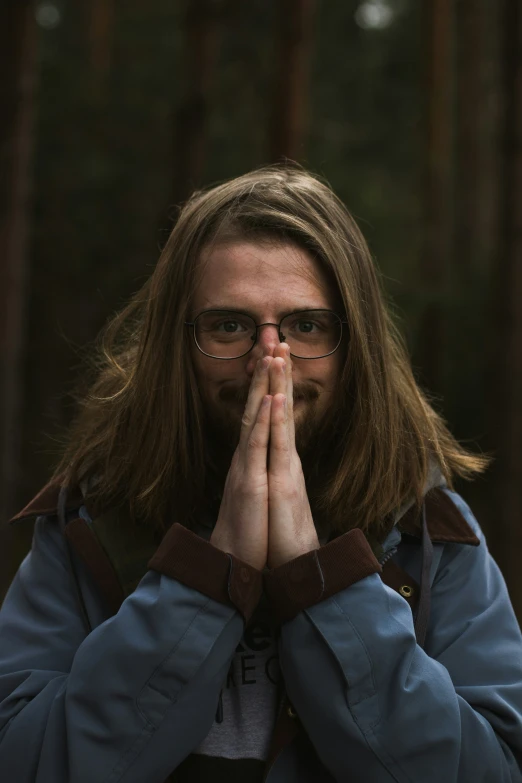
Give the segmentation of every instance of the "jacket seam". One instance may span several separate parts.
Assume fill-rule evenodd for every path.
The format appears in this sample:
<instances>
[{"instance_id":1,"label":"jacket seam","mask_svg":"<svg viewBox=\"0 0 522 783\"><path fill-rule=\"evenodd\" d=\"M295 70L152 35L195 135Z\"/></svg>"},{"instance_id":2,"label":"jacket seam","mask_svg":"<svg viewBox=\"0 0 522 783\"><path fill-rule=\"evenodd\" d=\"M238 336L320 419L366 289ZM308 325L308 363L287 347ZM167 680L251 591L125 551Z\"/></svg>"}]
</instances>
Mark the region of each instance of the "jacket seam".
<instances>
[{"instance_id":1,"label":"jacket seam","mask_svg":"<svg viewBox=\"0 0 522 783\"><path fill-rule=\"evenodd\" d=\"M142 751L146 744L150 739L156 730L156 727L145 717L146 724L141 731L138 737L117 762L110 772L105 783L114 783L122 778L129 767Z\"/></svg>"},{"instance_id":2,"label":"jacket seam","mask_svg":"<svg viewBox=\"0 0 522 783\"><path fill-rule=\"evenodd\" d=\"M459 553L455 557L453 562L458 559L460 564L466 562L469 557L475 552L476 552L476 548L470 548L464 549L465 545L460 545L460 549ZM433 590L435 586L439 584L439 573L441 569L442 555L443 557L444 552L443 552L439 561L436 573L434 574L433 579L431 585L431 590ZM449 566L443 566L446 568Z\"/></svg>"},{"instance_id":3,"label":"jacket seam","mask_svg":"<svg viewBox=\"0 0 522 783\"><path fill-rule=\"evenodd\" d=\"M135 700L136 706L143 719L155 726L140 706L139 701L141 699L146 688L151 687L157 692L163 695L156 687L150 685L151 681L154 677L167 663L174 654L187 635L190 629L198 617L206 608L209 604L211 599L209 597L202 607L200 607L183 633L174 646L156 667L145 682ZM177 700L170 697L166 699L172 704ZM163 720L163 715L161 720Z\"/></svg>"},{"instance_id":4,"label":"jacket seam","mask_svg":"<svg viewBox=\"0 0 522 783\"><path fill-rule=\"evenodd\" d=\"M318 555L318 550L314 550L314 557L320 577L321 581L321 597L318 602L324 600L323 598L325 591L325 581L323 572L320 561Z\"/></svg>"},{"instance_id":5,"label":"jacket seam","mask_svg":"<svg viewBox=\"0 0 522 783\"><path fill-rule=\"evenodd\" d=\"M171 700L169 696L168 693L162 690L151 683L149 683L148 686L143 686L146 687L157 693L168 701L172 701Z\"/></svg>"},{"instance_id":6,"label":"jacket seam","mask_svg":"<svg viewBox=\"0 0 522 783\"><path fill-rule=\"evenodd\" d=\"M410 777L401 767L393 756L389 754L387 750L382 745L372 727L365 733L359 725L359 727L365 737L370 749L396 783L415 783ZM390 768L389 764L384 761L383 755L387 760L393 764L401 775L399 778ZM373 745L368 740L367 734L371 734L373 741ZM379 748L380 753L377 753L375 746Z\"/></svg>"},{"instance_id":7,"label":"jacket seam","mask_svg":"<svg viewBox=\"0 0 522 783\"><path fill-rule=\"evenodd\" d=\"M367 646L350 618L342 608L335 598L334 602L343 616L350 626L353 632L361 644L365 652L370 668L370 674L372 691L366 695L364 695L356 701L348 700L348 704L351 712L351 706L357 706L373 696L377 696L375 685L373 665ZM379 716L375 724L369 724L372 725L378 725L381 719L380 715L380 711L377 704L377 709ZM347 676L346 679L349 686L348 678Z\"/></svg>"}]
</instances>

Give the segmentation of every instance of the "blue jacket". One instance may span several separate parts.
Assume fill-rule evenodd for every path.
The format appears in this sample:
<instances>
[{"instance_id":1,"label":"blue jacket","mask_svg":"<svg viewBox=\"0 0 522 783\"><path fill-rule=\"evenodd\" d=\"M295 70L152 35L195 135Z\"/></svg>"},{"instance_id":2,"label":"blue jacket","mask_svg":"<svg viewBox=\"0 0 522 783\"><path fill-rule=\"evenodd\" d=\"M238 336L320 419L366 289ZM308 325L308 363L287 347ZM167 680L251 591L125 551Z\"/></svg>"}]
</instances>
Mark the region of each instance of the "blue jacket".
<instances>
[{"instance_id":1,"label":"blue jacket","mask_svg":"<svg viewBox=\"0 0 522 783\"><path fill-rule=\"evenodd\" d=\"M481 542L479 546L434 541L431 571L431 611L424 651L416 642L411 608L405 599L374 572L302 610L282 624L279 640L280 663L288 694L304 730L283 748L268 772L268 783L356 782L389 783L522 783L522 638L501 573L487 549L485 538L471 511L458 494L444 490ZM12 783L161 783L206 736L214 720L219 693L244 629L244 619L235 607L214 599L172 577L150 569L112 617L81 560L75 562L92 633L86 632L71 586L65 540L53 517L39 516L36 522L32 549L19 568L0 612L0 779ZM385 540L382 563L393 553L393 561L420 582L422 549L404 541L396 526ZM85 507L79 513L89 522Z\"/></svg>"}]
</instances>

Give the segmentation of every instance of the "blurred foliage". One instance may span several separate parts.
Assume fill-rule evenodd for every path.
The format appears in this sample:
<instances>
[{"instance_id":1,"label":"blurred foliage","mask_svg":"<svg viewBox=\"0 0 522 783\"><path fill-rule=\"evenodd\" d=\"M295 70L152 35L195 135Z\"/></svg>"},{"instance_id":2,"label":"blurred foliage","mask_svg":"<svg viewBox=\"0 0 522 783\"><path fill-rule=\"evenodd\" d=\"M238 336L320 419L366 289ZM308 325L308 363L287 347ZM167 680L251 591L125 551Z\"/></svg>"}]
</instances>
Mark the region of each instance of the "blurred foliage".
<instances>
[{"instance_id":1,"label":"blurred foliage","mask_svg":"<svg viewBox=\"0 0 522 783\"><path fill-rule=\"evenodd\" d=\"M31 242L31 277L26 374L27 397L23 432L25 485L19 489L22 503L47 479L56 448L55 433L69 421L72 410L68 393L78 376L80 349L92 341L106 320L150 274L175 212L172 197L176 156L184 153L175 149L175 119L188 80L183 3L163 0L116 2L103 41L93 38L95 4L58 1L39 5L59 11L59 23L40 28L33 224ZM391 0L385 4L392 17L383 27L362 27L360 0L317 3L309 88L308 125L299 162L325 177L356 217L382 271L420 374L416 327L426 296L419 284L423 229L422 199L425 93L425 60L421 5L413 0ZM248 3L230 2L221 23L217 64L210 89L205 168L197 187L232 177L268 161L268 137L277 72L275 42L279 6L277 0L252 0ZM443 293L442 306L451 331L440 388L432 390L457 437L485 444L484 351L488 268L477 268L464 290L457 278ZM104 46L103 58L96 54L95 47Z\"/></svg>"},{"instance_id":2,"label":"blurred foliage","mask_svg":"<svg viewBox=\"0 0 522 783\"><path fill-rule=\"evenodd\" d=\"M39 474L44 477L49 457L46 440L41 443L41 427L50 432L69 417L64 390L74 380L69 371L76 345L81 346L93 338L106 319L147 276L158 255L172 211L170 200L174 165L174 116L186 84L182 4L157 0L147 3L135 1L117 5L110 37L110 66L104 74L93 71L89 31L91 7L87 4L57 3L61 23L40 33L40 81L37 95L36 172L31 262L32 273L27 380L39 378L39 388L30 391L26 461L29 465L34 448L39 452ZM308 112L309 126L300 162L326 178L357 218L400 306L408 307L414 291L414 268L419 250L420 217L418 187L421 142L420 125L418 6L413 0L395 4L396 14L386 29L362 29L354 19L359 2L318 3ZM257 0L232 7L225 20L217 66L211 90L206 165L200 186L231 177L268 161L267 154L271 104L276 79L274 45L277 5L276 0Z\"/></svg>"}]
</instances>

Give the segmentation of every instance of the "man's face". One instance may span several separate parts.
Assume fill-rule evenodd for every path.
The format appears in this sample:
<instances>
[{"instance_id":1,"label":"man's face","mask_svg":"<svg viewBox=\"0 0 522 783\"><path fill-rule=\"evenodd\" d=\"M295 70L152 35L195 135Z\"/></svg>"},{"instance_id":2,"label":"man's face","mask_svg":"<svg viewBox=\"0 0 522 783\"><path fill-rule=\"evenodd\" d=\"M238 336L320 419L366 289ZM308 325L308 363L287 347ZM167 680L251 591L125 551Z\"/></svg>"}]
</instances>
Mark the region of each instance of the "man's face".
<instances>
[{"instance_id":1,"label":"man's face","mask_svg":"<svg viewBox=\"0 0 522 783\"><path fill-rule=\"evenodd\" d=\"M329 286L321 269L307 252L291 244L261 244L239 240L217 245L203 252L202 259L206 265L202 282L195 292L190 317L192 321L202 310L234 308L252 316L257 324L268 323L278 324L282 318L294 310L320 308L339 311L338 293ZM200 352L191 338L192 356L205 412L205 442L216 463L227 469L239 440L243 414L257 360L265 356L273 356L279 341L277 326L263 326L258 331L258 340L250 352L240 358L225 360L214 359ZM313 447L316 438L331 416L334 396L340 374L343 353L340 346L333 354L323 358L308 360L290 357L292 362L296 448L302 459Z\"/></svg>"}]
</instances>

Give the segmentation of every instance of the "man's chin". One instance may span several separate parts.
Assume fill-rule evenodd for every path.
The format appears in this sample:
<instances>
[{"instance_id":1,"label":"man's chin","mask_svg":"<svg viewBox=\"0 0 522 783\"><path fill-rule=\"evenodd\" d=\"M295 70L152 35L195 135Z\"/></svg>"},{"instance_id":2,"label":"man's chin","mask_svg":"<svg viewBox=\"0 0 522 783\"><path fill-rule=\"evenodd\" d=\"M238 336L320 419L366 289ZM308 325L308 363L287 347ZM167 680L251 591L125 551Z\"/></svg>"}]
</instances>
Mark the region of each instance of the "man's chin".
<instances>
[{"instance_id":1,"label":"man's chin","mask_svg":"<svg viewBox=\"0 0 522 783\"><path fill-rule=\"evenodd\" d=\"M215 462L231 461L234 452L238 445L241 432L244 409L244 403L229 400L226 404L226 409L207 413L205 428L205 439L208 451L212 454ZM294 414L296 438L296 449L300 457L304 457L313 442L314 444L322 424L319 420L316 406L311 402L300 398L294 401Z\"/></svg>"}]
</instances>

